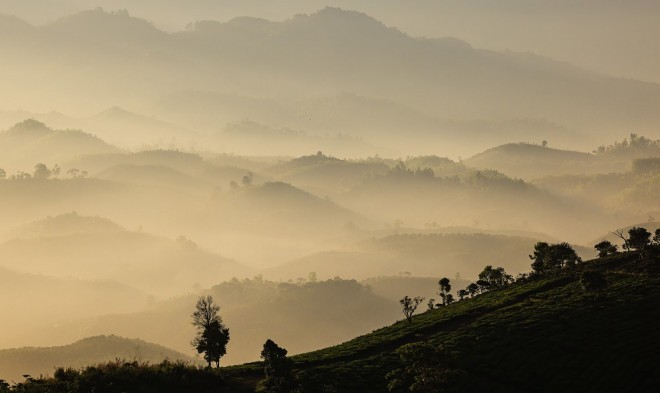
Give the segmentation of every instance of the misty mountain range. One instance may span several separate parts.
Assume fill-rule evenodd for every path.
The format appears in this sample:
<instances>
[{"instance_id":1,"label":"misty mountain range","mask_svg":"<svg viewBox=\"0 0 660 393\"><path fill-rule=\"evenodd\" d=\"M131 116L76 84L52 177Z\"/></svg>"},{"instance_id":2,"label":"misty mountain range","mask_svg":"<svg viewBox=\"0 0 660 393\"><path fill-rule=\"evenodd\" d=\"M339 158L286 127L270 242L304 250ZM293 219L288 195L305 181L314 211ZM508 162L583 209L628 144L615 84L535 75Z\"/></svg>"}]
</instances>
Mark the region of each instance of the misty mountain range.
<instances>
[{"instance_id":1,"label":"misty mountain range","mask_svg":"<svg viewBox=\"0 0 660 393\"><path fill-rule=\"evenodd\" d=\"M487 120L497 122L523 118L538 119L560 124L583 135L619 135L630 127L640 132L657 133L655 123L659 120L660 88L657 84L609 77L536 55L476 49L458 39L420 39L411 37L364 14L335 8L327 8L309 15L297 15L280 23L254 18L237 18L225 23L209 21L196 22L189 30L172 33L161 31L145 20L133 17L125 12L86 11L37 27L5 16L1 41L11 59L1 79L16 90L13 100L1 102L4 107L15 107L29 97L33 101L37 85L43 99L40 105L66 112L73 106L99 111L122 102L130 103L167 121L176 115L156 104L165 97L185 91L236 92L249 97L276 97L283 102L293 99L332 96L344 92L397 102L435 120L404 132L405 126L362 130L356 121L347 122L343 131L350 135L383 136L391 147L394 141L418 140L421 136L437 143L452 136L469 134L476 126L451 127L451 121ZM250 119L266 124L281 124L316 133L323 128L310 116L313 112L274 116L272 111L253 111ZM214 106L216 130L227 123L245 118L228 107ZM58 109L52 107L52 99L70 91ZM572 135L551 134L561 143L568 143ZM361 116L378 118L365 107ZM531 126L526 131L534 138L541 138ZM174 123L186 127L180 114ZM349 115L344 109L336 115L340 119ZM299 127L305 117L309 127Z\"/></svg>"},{"instance_id":2,"label":"misty mountain range","mask_svg":"<svg viewBox=\"0 0 660 393\"><path fill-rule=\"evenodd\" d=\"M652 383L652 324L645 321L659 292L658 270L660 198L660 3L653 0L415 0L94 0L0 0L0 391L101 391L99 376L109 372L108 392L142 391L138 382L148 380L149 391L265 391L262 364L254 362L273 340L294 357L287 367L303 392L406 391L414 379L389 380L417 371L405 356L422 356L436 364L423 370L449 375L457 358L469 372L465 390L535 391L529 386L611 390L630 376ZM225 325L232 333L222 362L207 350L205 360L225 367L208 371L199 367L198 344L209 338L216 350L227 344ZM192 311L213 315L216 303L223 323L191 322ZM86 371L60 370L54 379L30 379L54 371L56 366L83 367L98 363ZM190 363L138 364L166 359ZM611 349L611 337L629 352Z\"/></svg>"}]
</instances>

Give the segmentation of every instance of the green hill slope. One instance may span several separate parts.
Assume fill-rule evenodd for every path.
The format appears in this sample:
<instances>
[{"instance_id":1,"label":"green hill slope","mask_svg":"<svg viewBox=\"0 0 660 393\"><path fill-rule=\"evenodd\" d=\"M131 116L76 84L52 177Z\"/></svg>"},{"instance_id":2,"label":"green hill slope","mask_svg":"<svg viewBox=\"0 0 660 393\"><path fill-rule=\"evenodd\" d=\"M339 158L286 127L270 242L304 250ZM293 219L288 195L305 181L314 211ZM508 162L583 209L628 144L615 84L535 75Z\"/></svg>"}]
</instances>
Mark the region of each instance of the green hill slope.
<instances>
[{"instance_id":1,"label":"green hill slope","mask_svg":"<svg viewBox=\"0 0 660 393\"><path fill-rule=\"evenodd\" d=\"M660 318L660 310L655 306L660 298L660 281L656 259L650 269L630 256L621 255L610 259L587 262L583 268L596 269L604 272L610 284L606 294L597 299L584 293L579 282L579 274L550 277L487 293L453 305L416 316L411 324L403 321L335 347L295 357L296 367L308 375L314 375L317 384L330 386L339 392L387 392L385 375L400 364L394 350L405 344L416 342L445 346L458 352L458 365L467 373L457 391L521 392L588 391L650 391L660 386L660 369L657 365L660 343L657 338Z\"/></svg>"},{"instance_id":2,"label":"green hill slope","mask_svg":"<svg viewBox=\"0 0 660 393\"><path fill-rule=\"evenodd\" d=\"M404 365L396 351L406 344L419 343L435 347L440 345L455 354L454 368L462 370L464 376L446 390L436 389L415 391L506 392L639 392L656 391L660 385L660 370L658 366L660 311L657 306L660 296L660 268L658 257L642 262L636 253L626 253L584 263L569 272L526 280L438 309L415 316L410 323L404 320L337 346L292 357L294 370L303 392L388 392L386 374ZM226 384L239 383L251 392L263 375L263 366L260 362L221 369ZM579 277L583 270L600 271L606 278L609 286L597 296L583 292ZM86 370L79 378L87 381L97 370ZM240 389L217 386L212 391L244 391ZM136 379L134 387L142 383Z\"/></svg>"}]
</instances>

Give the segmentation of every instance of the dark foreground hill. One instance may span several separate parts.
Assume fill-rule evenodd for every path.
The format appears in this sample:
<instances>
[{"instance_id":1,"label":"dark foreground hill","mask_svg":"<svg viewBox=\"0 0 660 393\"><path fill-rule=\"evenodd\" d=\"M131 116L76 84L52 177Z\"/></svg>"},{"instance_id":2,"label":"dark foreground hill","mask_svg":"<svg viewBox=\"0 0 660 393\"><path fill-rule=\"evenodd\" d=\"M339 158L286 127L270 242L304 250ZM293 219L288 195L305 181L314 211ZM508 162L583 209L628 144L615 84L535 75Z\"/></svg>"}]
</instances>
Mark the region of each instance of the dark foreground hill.
<instances>
[{"instance_id":1,"label":"dark foreground hill","mask_svg":"<svg viewBox=\"0 0 660 393\"><path fill-rule=\"evenodd\" d=\"M441 345L455 356L452 367L464 375L447 390L433 389L415 391L506 392L638 392L657 391L660 386L660 341L658 335L660 324L660 265L657 257L642 262L637 254L626 253L586 262L568 273L522 280L498 290L494 290L460 302L415 316L410 324L404 320L337 346L293 357L295 372L303 392L387 392L386 374L404 365L396 351L406 344L421 343L434 347ZM263 378L263 366L258 363L220 369L221 381L203 392L241 391L237 384L249 391L254 391L257 381ZM104 392L121 392L102 378L112 375L119 380L135 372L111 370L105 369L87 370L69 377L71 381L89 381L95 374ZM606 277L609 286L597 296L584 291L580 283L580 275L583 270L598 271ZM54 389L57 384L64 385L65 380L41 381L40 387L53 386L51 392L77 392L81 390ZM131 380L135 392L152 391L141 388L144 378Z\"/></svg>"}]
</instances>

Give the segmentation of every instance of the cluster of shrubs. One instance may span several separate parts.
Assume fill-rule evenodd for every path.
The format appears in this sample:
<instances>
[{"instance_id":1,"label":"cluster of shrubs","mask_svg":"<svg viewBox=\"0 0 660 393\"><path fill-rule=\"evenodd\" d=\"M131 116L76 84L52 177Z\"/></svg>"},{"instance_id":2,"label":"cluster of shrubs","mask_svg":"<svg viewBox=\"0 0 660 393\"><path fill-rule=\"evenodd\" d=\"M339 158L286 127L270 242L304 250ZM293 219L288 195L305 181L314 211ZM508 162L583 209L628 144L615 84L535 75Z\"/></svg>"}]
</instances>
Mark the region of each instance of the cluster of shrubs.
<instances>
[{"instance_id":1,"label":"cluster of shrubs","mask_svg":"<svg viewBox=\"0 0 660 393\"><path fill-rule=\"evenodd\" d=\"M222 391L231 391L223 389L226 385L223 377L217 370L203 369L181 362L164 361L158 364L148 364L135 361L131 362L116 361L85 368L81 370L69 368L58 368L52 378L34 378L25 374L25 381L12 386L4 381L0 381L0 392L20 392L87 393L91 392L102 393L121 393L125 392L162 393L191 391L207 393Z\"/></svg>"},{"instance_id":2,"label":"cluster of shrubs","mask_svg":"<svg viewBox=\"0 0 660 393\"><path fill-rule=\"evenodd\" d=\"M523 273L514 278L501 267L486 266L478 276L477 281L456 292L456 298L451 292L451 284L449 279L445 277L438 281L440 302L436 303L435 299L430 299L427 304L427 309L431 310L449 305L491 290L502 288L514 282L524 282L539 277L544 276L573 273L582 261L572 246L565 242L554 244L539 241L534 247L533 254L529 256L532 261L530 273ZM653 235L644 227L633 227L628 232L627 237L623 232L619 231L612 233L623 240L622 248L626 251L638 253L640 259L645 260L656 257L660 254L660 227ZM597 294L607 287L607 282L603 274L597 271L584 270L580 277L580 282L585 292ZM425 298L405 296L400 302L407 320L411 323L413 314ZM600 258L611 256L619 253L618 246L606 240L594 246Z\"/></svg>"}]
</instances>

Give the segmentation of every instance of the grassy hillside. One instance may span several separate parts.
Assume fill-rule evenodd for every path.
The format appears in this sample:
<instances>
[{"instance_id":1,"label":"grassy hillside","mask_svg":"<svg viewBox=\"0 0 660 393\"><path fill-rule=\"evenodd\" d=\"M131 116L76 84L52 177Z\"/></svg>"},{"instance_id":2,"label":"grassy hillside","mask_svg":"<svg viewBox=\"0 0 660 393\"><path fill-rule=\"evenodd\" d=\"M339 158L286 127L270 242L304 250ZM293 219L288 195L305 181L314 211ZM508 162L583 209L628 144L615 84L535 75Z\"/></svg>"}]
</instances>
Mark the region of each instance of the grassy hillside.
<instances>
[{"instance_id":1,"label":"grassy hillside","mask_svg":"<svg viewBox=\"0 0 660 393\"><path fill-rule=\"evenodd\" d=\"M660 317L660 311L656 306L660 298L660 270L658 256L643 262L636 253L626 253L586 262L570 272L525 280L451 305L415 316L411 323L404 320L337 346L292 357L296 375L304 392L387 392L386 373L403 366L396 350L405 344L422 343L434 346L441 345L455 354L455 367L465 374L450 390L465 392L585 392L642 392L657 390L660 386L660 369L657 364L660 343L657 339ZM224 369L223 374L227 381L251 382L253 388L263 376L262 364L254 363ZM582 270L595 270L605 275L609 286L597 296L584 292L579 281Z\"/></svg>"},{"instance_id":2,"label":"grassy hillside","mask_svg":"<svg viewBox=\"0 0 660 393\"><path fill-rule=\"evenodd\" d=\"M608 259L586 262L582 268L599 270L605 273L610 284L606 293L597 299L584 293L580 286L577 274L549 277L487 293L445 308L425 313L414 318L413 323L401 322L338 346L295 357L297 367L315 375L317 379L339 391L381 392L386 390L385 374L397 366L399 359L392 351L406 343L419 342L444 345L458 352L458 365L468 373L458 391L497 391L518 392L541 391L641 391L652 386L660 387L660 370L654 362L660 345L656 335L660 313L655 305L660 298L660 282L657 259L645 266L632 255L622 255Z\"/></svg>"}]
</instances>

